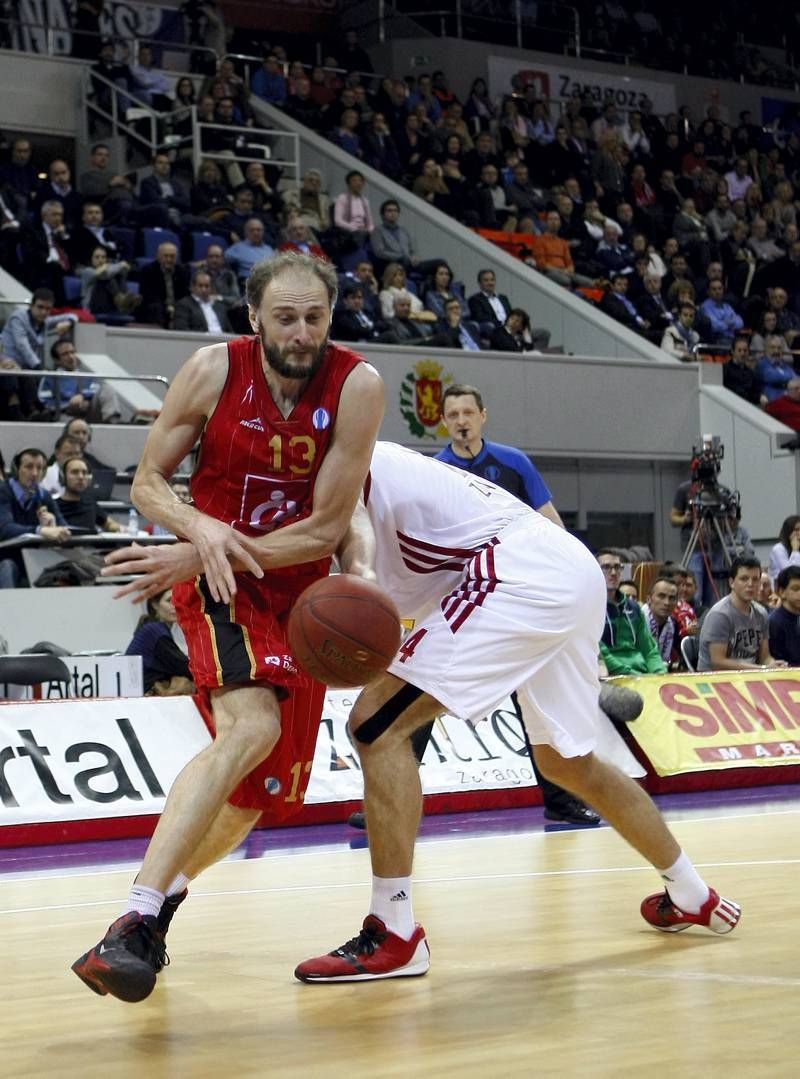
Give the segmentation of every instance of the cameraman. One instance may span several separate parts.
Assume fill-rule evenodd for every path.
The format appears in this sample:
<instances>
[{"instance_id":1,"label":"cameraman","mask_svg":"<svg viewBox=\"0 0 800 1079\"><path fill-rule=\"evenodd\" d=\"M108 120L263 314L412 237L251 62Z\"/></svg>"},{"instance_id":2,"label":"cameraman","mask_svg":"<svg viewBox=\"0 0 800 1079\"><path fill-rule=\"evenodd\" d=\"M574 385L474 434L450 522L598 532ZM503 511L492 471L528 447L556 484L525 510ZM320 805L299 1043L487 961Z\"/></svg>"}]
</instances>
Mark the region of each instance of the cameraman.
<instances>
[{"instance_id":1,"label":"cameraman","mask_svg":"<svg viewBox=\"0 0 800 1079\"><path fill-rule=\"evenodd\" d=\"M681 528L682 563L696 526L700 526L697 542L685 568L694 573L697 584L696 594L703 606L710 607L729 591L727 584L729 561L740 555L752 557L754 552L747 530L740 524L740 509L737 496L702 472L703 467L718 471L719 466L716 458L709 466L704 460L698 470L698 456L691 462L692 478L677 487L670 513L670 525ZM724 547L720 540L717 524L725 541ZM706 458L707 452L704 447L699 457Z\"/></svg>"}]
</instances>

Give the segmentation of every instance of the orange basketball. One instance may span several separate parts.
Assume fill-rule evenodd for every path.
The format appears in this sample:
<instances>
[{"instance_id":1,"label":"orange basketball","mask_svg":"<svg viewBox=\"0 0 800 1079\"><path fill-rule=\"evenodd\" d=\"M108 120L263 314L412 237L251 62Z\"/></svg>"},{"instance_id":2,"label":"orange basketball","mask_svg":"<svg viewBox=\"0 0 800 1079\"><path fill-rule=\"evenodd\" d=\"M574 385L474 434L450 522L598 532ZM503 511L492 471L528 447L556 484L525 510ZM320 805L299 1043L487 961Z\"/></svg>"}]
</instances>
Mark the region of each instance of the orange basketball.
<instances>
[{"instance_id":1,"label":"orange basketball","mask_svg":"<svg viewBox=\"0 0 800 1079\"><path fill-rule=\"evenodd\" d=\"M401 636L400 616L394 602L373 582L357 576L346 574L335 574L314 583L300 595L291 613L288 624L288 640L294 656L307 673L317 680L333 687L350 688L365 685L386 669L399 648Z\"/></svg>"}]
</instances>

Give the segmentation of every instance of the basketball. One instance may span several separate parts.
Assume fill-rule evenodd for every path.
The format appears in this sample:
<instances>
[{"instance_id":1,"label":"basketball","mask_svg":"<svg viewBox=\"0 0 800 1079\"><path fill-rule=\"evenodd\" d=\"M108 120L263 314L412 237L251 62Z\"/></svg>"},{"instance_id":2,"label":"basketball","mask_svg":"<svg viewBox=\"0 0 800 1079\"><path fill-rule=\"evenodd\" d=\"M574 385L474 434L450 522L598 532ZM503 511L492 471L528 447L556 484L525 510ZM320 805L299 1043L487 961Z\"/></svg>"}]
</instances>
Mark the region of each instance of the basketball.
<instances>
[{"instance_id":1,"label":"basketball","mask_svg":"<svg viewBox=\"0 0 800 1079\"><path fill-rule=\"evenodd\" d=\"M288 626L288 639L293 654L305 671L318 681L336 688L351 688L365 685L386 669L399 648L401 635L400 617L394 602L372 581L348 574L336 574L315 582L300 595L290 615Z\"/></svg>"}]
</instances>

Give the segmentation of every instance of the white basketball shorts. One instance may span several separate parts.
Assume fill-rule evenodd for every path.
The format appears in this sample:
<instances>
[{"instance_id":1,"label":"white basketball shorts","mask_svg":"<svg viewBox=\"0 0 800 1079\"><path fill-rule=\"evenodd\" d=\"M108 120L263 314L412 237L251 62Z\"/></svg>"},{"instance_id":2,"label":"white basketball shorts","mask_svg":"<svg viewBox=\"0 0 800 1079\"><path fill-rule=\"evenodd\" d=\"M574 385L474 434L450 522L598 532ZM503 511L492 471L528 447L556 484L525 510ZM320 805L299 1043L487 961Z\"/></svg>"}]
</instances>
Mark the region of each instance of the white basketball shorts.
<instances>
[{"instance_id":1,"label":"white basketball shorts","mask_svg":"<svg viewBox=\"0 0 800 1079\"><path fill-rule=\"evenodd\" d=\"M605 615L606 593L603 576L595 559L582 543L539 515L509 525L493 544L469 563L458 586L442 598L437 608L412 629L388 671L435 697L451 714L465 720L479 721L515 689L531 743L548 743L564 757L586 755L596 745L599 704L598 653Z\"/></svg>"}]
</instances>

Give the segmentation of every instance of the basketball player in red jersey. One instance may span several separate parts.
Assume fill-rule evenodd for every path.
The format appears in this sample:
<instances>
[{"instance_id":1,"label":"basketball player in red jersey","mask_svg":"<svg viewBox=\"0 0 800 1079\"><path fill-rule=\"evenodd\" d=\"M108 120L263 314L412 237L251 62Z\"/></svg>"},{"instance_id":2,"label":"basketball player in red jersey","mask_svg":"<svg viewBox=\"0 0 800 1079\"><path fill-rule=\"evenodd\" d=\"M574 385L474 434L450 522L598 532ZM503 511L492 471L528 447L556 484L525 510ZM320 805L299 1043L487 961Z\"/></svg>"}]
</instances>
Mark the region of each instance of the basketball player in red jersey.
<instances>
[{"instance_id":1,"label":"basketball player in red jersey","mask_svg":"<svg viewBox=\"0 0 800 1079\"><path fill-rule=\"evenodd\" d=\"M254 267L246 292L254 335L198 349L176 376L146 443L132 489L133 504L150 519L189 541L174 548L183 572L172 596L187 640L193 681L208 697L213 742L186 766L174 783L123 915L112 924L102 941L73 964L73 970L94 992L136 1002L150 994L165 959L164 934L191 878L237 845L267 807L278 821L298 807L310 772L324 691L297 669L284 630L295 599L310 583L328 574L330 558L347 530L365 479L383 411L383 386L378 374L356 353L327 342L337 285L335 270L320 260L289 251ZM169 478L200 438L202 447L191 485L193 505L182 503L169 487Z\"/></svg>"}]
</instances>

